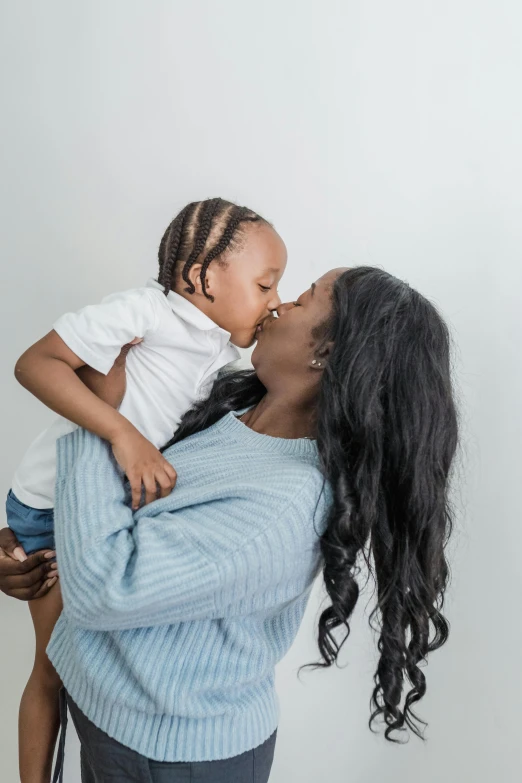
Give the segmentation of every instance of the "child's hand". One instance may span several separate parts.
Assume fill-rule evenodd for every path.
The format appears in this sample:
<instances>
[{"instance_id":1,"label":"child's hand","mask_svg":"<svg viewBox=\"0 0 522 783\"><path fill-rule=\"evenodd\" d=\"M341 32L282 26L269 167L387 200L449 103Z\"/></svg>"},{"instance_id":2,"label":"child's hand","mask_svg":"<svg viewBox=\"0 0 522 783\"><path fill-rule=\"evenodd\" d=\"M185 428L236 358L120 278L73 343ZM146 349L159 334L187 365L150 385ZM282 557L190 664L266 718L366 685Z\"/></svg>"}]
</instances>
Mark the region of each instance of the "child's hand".
<instances>
[{"instance_id":1,"label":"child's hand","mask_svg":"<svg viewBox=\"0 0 522 783\"><path fill-rule=\"evenodd\" d=\"M159 486L159 497L165 497L170 494L176 483L177 475L174 469L153 444L148 441L134 426L130 425L117 433L111 441L114 457L125 472L130 483L132 495L132 509L139 509L142 490L142 484L145 489L145 505L157 499Z\"/></svg>"}]
</instances>

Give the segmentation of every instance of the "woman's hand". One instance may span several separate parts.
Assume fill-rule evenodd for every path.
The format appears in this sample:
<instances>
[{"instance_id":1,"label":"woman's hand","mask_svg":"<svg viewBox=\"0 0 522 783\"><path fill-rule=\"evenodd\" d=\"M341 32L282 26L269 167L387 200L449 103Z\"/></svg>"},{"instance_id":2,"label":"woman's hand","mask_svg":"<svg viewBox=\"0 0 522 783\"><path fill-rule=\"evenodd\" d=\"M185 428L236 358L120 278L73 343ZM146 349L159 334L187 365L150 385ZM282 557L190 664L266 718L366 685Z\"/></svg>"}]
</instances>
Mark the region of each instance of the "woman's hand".
<instances>
[{"instance_id":1,"label":"woman's hand","mask_svg":"<svg viewBox=\"0 0 522 783\"><path fill-rule=\"evenodd\" d=\"M11 597L26 601L42 597L47 594L56 581L58 575L56 562L50 562L55 556L55 551L42 550L26 556L13 531L9 528L2 528L0 532L0 591Z\"/></svg>"},{"instance_id":2,"label":"woman's hand","mask_svg":"<svg viewBox=\"0 0 522 783\"><path fill-rule=\"evenodd\" d=\"M147 504L157 499L159 486L159 497L166 497L174 488L177 477L176 471L162 455L130 422L128 427L121 428L111 440L112 447L115 458L126 474L131 486L132 498L132 509L139 509L142 490L142 483L145 490L145 499L143 503Z\"/></svg>"},{"instance_id":3,"label":"woman's hand","mask_svg":"<svg viewBox=\"0 0 522 783\"><path fill-rule=\"evenodd\" d=\"M126 362L127 356L131 348L138 343L142 342L142 338L135 338L132 342L124 346L109 373L105 375L86 365L76 370L76 374L89 389L98 397L112 407L118 409L123 399L126 389Z\"/></svg>"}]
</instances>

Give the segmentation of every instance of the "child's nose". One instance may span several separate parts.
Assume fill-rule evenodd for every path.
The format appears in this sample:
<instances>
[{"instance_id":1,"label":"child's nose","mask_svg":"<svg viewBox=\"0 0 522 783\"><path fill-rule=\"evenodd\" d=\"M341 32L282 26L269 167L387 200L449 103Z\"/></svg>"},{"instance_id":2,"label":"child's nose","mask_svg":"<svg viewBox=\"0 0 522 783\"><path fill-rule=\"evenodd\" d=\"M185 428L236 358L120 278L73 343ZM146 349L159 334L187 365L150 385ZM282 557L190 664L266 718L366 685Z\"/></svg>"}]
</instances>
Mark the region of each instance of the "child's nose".
<instances>
[{"instance_id":1,"label":"child's nose","mask_svg":"<svg viewBox=\"0 0 522 783\"><path fill-rule=\"evenodd\" d=\"M281 305L281 300L278 291L275 291L274 295L271 298L270 302L268 303L268 307L269 311L273 312L273 311L278 309Z\"/></svg>"}]
</instances>

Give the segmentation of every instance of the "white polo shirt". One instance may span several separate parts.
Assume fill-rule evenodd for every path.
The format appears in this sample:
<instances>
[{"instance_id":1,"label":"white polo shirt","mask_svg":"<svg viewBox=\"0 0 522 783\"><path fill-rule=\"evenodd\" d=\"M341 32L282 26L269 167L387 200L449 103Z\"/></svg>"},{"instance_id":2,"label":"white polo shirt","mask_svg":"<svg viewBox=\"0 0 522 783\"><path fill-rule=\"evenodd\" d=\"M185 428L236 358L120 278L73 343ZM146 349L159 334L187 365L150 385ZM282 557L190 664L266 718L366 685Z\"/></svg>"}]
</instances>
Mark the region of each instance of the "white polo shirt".
<instances>
[{"instance_id":1,"label":"white polo shirt","mask_svg":"<svg viewBox=\"0 0 522 783\"><path fill-rule=\"evenodd\" d=\"M218 326L192 303L174 292L164 295L162 286L151 278L144 287L110 295L99 304L88 306L76 313L66 313L52 327L75 354L84 362L103 374L108 374L123 345L140 336L144 340L129 352L126 365L127 383L126 392L119 410L146 437L159 449L172 437L183 415L197 399L207 395L221 368L240 357L239 351L229 342L230 334ZM13 492L21 502L34 508L50 508L54 506L54 489L56 474L56 440L77 426L60 417L32 443L16 472L12 485Z\"/></svg>"}]
</instances>

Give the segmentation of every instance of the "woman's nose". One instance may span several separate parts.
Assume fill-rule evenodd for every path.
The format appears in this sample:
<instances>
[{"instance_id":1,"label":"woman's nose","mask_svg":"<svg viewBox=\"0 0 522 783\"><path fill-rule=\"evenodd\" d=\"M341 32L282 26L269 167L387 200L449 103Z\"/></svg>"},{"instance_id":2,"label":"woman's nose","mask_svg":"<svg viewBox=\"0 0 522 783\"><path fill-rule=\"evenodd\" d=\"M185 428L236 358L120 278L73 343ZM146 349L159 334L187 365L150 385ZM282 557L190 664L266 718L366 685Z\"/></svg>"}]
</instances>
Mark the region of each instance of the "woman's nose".
<instances>
[{"instance_id":1,"label":"woman's nose","mask_svg":"<svg viewBox=\"0 0 522 783\"><path fill-rule=\"evenodd\" d=\"M293 303L280 303L278 307L277 308L277 313L279 317L285 313L289 310L293 308Z\"/></svg>"}]
</instances>

